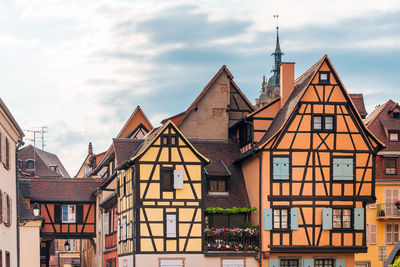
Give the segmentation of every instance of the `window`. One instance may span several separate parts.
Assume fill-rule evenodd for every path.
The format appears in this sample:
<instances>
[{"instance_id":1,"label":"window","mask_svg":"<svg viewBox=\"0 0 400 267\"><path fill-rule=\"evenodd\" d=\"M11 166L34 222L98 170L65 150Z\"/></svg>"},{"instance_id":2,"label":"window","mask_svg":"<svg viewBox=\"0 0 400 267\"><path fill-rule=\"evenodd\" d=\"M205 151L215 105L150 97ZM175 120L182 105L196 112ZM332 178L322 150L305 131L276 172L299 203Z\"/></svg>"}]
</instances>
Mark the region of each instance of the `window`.
<instances>
[{"instance_id":1,"label":"window","mask_svg":"<svg viewBox=\"0 0 400 267\"><path fill-rule=\"evenodd\" d=\"M273 160L272 173L273 171L273 179L276 180L289 180L289 157L274 157Z\"/></svg>"},{"instance_id":2,"label":"window","mask_svg":"<svg viewBox=\"0 0 400 267\"><path fill-rule=\"evenodd\" d=\"M1 197L0 204L0 209L2 210L0 214L2 218L0 221L4 222L5 226L11 226L11 203L12 205L11 198L5 193L1 194L3 195L0 194L0 199Z\"/></svg>"},{"instance_id":3,"label":"window","mask_svg":"<svg viewBox=\"0 0 400 267\"><path fill-rule=\"evenodd\" d=\"M165 226L166 232L166 237L169 238L175 238L178 236L176 235L177 231L176 214L166 214L166 223L165 221L166 227Z\"/></svg>"},{"instance_id":4,"label":"window","mask_svg":"<svg viewBox=\"0 0 400 267\"><path fill-rule=\"evenodd\" d=\"M243 267L245 266L245 262L244 259L222 259L222 267Z\"/></svg>"},{"instance_id":5,"label":"window","mask_svg":"<svg viewBox=\"0 0 400 267\"><path fill-rule=\"evenodd\" d=\"M182 267L184 266L183 259L159 259L160 267Z\"/></svg>"},{"instance_id":6,"label":"window","mask_svg":"<svg viewBox=\"0 0 400 267\"><path fill-rule=\"evenodd\" d=\"M319 75L319 83L323 83L324 84L329 83L329 72L320 72Z\"/></svg>"},{"instance_id":7,"label":"window","mask_svg":"<svg viewBox=\"0 0 400 267\"><path fill-rule=\"evenodd\" d=\"M63 205L62 208L62 223L75 223L76 221L76 206L74 205Z\"/></svg>"},{"instance_id":8,"label":"window","mask_svg":"<svg viewBox=\"0 0 400 267\"><path fill-rule=\"evenodd\" d=\"M385 227L385 244L396 244L399 240L399 224L386 224Z\"/></svg>"},{"instance_id":9,"label":"window","mask_svg":"<svg viewBox=\"0 0 400 267\"><path fill-rule=\"evenodd\" d=\"M334 260L332 259L315 259L314 263L315 265L315 267L334 267Z\"/></svg>"},{"instance_id":10,"label":"window","mask_svg":"<svg viewBox=\"0 0 400 267\"><path fill-rule=\"evenodd\" d=\"M313 127L312 127L314 131L329 131L329 132L334 130L334 117L329 115L314 115L313 118Z\"/></svg>"},{"instance_id":11,"label":"window","mask_svg":"<svg viewBox=\"0 0 400 267\"><path fill-rule=\"evenodd\" d=\"M69 239L67 240L70 245L70 250L68 251L75 252L76 252L76 244L74 239Z\"/></svg>"},{"instance_id":12,"label":"window","mask_svg":"<svg viewBox=\"0 0 400 267\"><path fill-rule=\"evenodd\" d=\"M129 224L129 238L132 238L133 236L133 225L132 220Z\"/></svg>"},{"instance_id":13,"label":"window","mask_svg":"<svg viewBox=\"0 0 400 267\"><path fill-rule=\"evenodd\" d=\"M367 244L376 244L377 242L377 231L376 224L367 224Z\"/></svg>"},{"instance_id":14,"label":"window","mask_svg":"<svg viewBox=\"0 0 400 267\"><path fill-rule=\"evenodd\" d=\"M128 263L127 260L124 260L123 263L123 267L128 267Z\"/></svg>"},{"instance_id":15,"label":"window","mask_svg":"<svg viewBox=\"0 0 400 267\"><path fill-rule=\"evenodd\" d=\"M396 175L397 172L396 167L396 159L384 159L385 167L385 175Z\"/></svg>"},{"instance_id":16,"label":"window","mask_svg":"<svg viewBox=\"0 0 400 267\"><path fill-rule=\"evenodd\" d=\"M119 243L121 239L121 231L120 227L121 223L120 225L120 219L118 219L117 233L118 241Z\"/></svg>"},{"instance_id":17,"label":"window","mask_svg":"<svg viewBox=\"0 0 400 267\"><path fill-rule=\"evenodd\" d=\"M173 190L173 169L171 168L166 168L164 167L160 170L162 170L161 181L161 189L165 191L169 191Z\"/></svg>"},{"instance_id":18,"label":"window","mask_svg":"<svg viewBox=\"0 0 400 267\"><path fill-rule=\"evenodd\" d=\"M400 119L400 112L393 112L393 116L392 114L393 119Z\"/></svg>"},{"instance_id":19,"label":"window","mask_svg":"<svg viewBox=\"0 0 400 267\"><path fill-rule=\"evenodd\" d=\"M334 209L332 210L333 216L333 222L332 227L335 229L347 229L351 228L351 209Z\"/></svg>"},{"instance_id":20,"label":"window","mask_svg":"<svg viewBox=\"0 0 400 267\"><path fill-rule=\"evenodd\" d=\"M208 189L209 192L226 192L226 181L224 180L209 179L208 182L209 182L208 185L209 188Z\"/></svg>"},{"instance_id":21,"label":"window","mask_svg":"<svg viewBox=\"0 0 400 267\"><path fill-rule=\"evenodd\" d=\"M298 267L299 265L299 260L297 259L281 259L280 262L280 266L283 267Z\"/></svg>"},{"instance_id":22,"label":"window","mask_svg":"<svg viewBox=\"0 0 400 267\"><path fill-rule=\"evenodd\" d=\"M394 203L398 200L399 200L399 190L394 188L385 188L384 191L384 206L383 204L384 210L384 216L391 216L399 214L396 206Z\"/></svg>"},{"instance_id":23,"label":"window","mask_svg":"<svg viewBox=\"0 0 400 267\"><path fill-rule=\"evenodd\" d=\"M34 160L26 160L25 166L26 164L26 170L34 170Z\"/></svg>"},{"instance_id":24,"label":"window","mask_svg":"<svg viewBox=\"0 0 400 267\"><path fill-rule=\"evenodd\" d=\"M122 240L126 240L127 238L127 219L128 218L124 217L122 219Z\"/></svg>"},{"instance_id":25,"label":"window","mask_svg":"<svg viewBox=\"0 0 400 267\"><path fill-rule=\"evenodd\" d=\"M273 211L273 221L274 229L288 229L288 210L286 209L276 209L274 210Z\"/></svg>"},{"instance_id":26,"label":"window","mask_svg":"<svg viewBox=\"0 0 400 267\"><path fill-rule=\"evenodd\" d=\"M18 163L17 168L18 166L18 170L22 170L23 166L23 162L22 161L18 159Z\"/></svg>"},{"instance_id":27,"label":"window","mask_svg":"<svg viewBox=\"0 0 400 267\"><path fill-rule=\"evenodd\" d=\"M252 142L252 124L248 123L244 123L239 129L239 146L242 147Z\"/></svg>"},{"instance_id":28,"label":"window","mask_svg":"<svg viewBox=\"0 0 400 267\"><path fill-rule=\"evenodd\" d=\"M397 132L392 132L390 133L389 134L389 140L392 141L399 141L399 133Z\"/></svg>"},{"instance_id":29,"label":"window","mask_svg":"<svg viewBox=\"0 0 400 267\"><path fill-rule=\"evenodd\" d=\"M365 262L355 262L355 267L370 267L369 263L367 262L363 263Z\"/></svg>"},{"instance_id":30,"label":"window","mask_svg":"<svg viewBox=\"0 0 400 267\"><path fill-rule=\"evenodd\" d=\"M352 180L354 179L354 175L353 158L333 158L333 162L332 164L333 170L332 172L333 176L333 180Z\"/></svg>"},{"instance_id":31,"label":"window","mask_svg":"<svg viewBox=\"0 0 400 267\"><path fill-rule=\"evenodd\" d=\"M109 230L109 214L110 213L106 212L104 213L103 214L103 222L104 234L107 235L110 233Z\"/></svg>"},{"instance_id":32,"label":"window","mask_svg":"<svg viewBox=\"0 0 400 267\"><path fill-rule=\"evenodd\" d=\"M5 261L6 267L10 267L11 266L10 253L11 252L6 251L5 254Z\"/></svg>"},{"instance_id":33,"label":"window","mask_svg":"<svg viewBox=\"0 0 400 267\"><path fill-rule=\"evenodd\" d=\"M91 171L91 167L89 166L85 166L84 174L86 175L87 174Z\"/></svg>"},{"instance_id":34,"label":"window","mask_svg":"<svg viewBox=\"0 0 400 267\"><path fill-rule=\"evenodd\" d=\"M126 174L124 174L123 179L123 195L125 196L127 191L126 190Z\"/></svg>"}]
</instances>

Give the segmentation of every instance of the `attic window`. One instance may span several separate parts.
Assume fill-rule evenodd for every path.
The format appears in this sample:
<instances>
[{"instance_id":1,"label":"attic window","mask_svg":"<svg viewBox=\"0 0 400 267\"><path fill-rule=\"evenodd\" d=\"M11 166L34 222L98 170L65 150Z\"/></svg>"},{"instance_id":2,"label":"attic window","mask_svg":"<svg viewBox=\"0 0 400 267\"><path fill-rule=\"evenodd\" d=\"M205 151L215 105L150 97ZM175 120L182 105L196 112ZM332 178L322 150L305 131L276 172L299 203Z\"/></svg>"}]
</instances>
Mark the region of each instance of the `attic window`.
<instances>
[{"instance_id":1,"label":"attic window","mask_svg":"<svg viewBox=\"0 0 400 267\"><path fill-rule=\"evenodd\" d=\"M55 165L50 165L49 167L52 171L57 172L58 171L57 167L59 166Z\"/></svg>"},{"instance_id":2,"label":"attic window","mask_svg":"<svg viewBox=\"0 0 400 267\"><path fill-rule=\"evenodd\" d=\"M399 133L397 132L392 132L390 133L389 134L389 140L392 141L399 141Z\"/></svg>"},{"instance_id":3,"label":"attic window","mask_svg":"<svg viewBox=\"0 0 400 267\"><path fill-rule=\"evenodd\" d=\"M393 119L400 119L400 112L393 112L392 115Z\"/></svg>"},{"instance_id":4,"label":"attic window","mask_svg":"<svg viewBox=\"0 0 400 267\"><path fill-rule=\"evenodd\" d=\"M26 170L34 170L34 160L26 160Z\"/></svg>"},{"instance_id":5,"label":"attic window","mask_svg":"<svg viewBox=\"0 0 400 267\"><path fill-rule=\"evenodd\" d=\"M319 83L329 83L329 72L320 72L319 75Z\"/></svg>"}]
</instances>

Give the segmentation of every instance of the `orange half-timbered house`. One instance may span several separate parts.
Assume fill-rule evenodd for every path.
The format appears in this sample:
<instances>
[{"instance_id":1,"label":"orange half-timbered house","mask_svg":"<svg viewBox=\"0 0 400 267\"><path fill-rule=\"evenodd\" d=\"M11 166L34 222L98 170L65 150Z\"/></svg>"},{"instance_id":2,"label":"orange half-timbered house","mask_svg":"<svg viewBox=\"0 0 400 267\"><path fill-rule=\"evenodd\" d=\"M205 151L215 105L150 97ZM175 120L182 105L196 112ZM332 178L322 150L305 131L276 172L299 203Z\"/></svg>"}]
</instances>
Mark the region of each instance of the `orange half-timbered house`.
<instances>
[{"instance_id":1,"label":"orange half-timbered house","mask_svg":"<svg viewBox=\"0 0 400 267\"><path fill-rule=\"evenodd\" d=\"M354 253L366 251L365 210L366 204L375 202L375 156L384 146L365 126L355 106L333 67L328 57L324 57L297 79L294 79L294 63L281 63L281 97L248 116L256 119L251 121L244 119L235 125L236 135L239 140L242 154L240 160L251 204L263 212L258 217L263 230L261 236L261 256L264 266L276 267L291 266L333 266L342 267L354 265ZM268 119L257 121L257 114ZM259 188L259 194L254 193L254 187ZM265 134L260 135L263 129Z\"/></svg>"}]
</instances>

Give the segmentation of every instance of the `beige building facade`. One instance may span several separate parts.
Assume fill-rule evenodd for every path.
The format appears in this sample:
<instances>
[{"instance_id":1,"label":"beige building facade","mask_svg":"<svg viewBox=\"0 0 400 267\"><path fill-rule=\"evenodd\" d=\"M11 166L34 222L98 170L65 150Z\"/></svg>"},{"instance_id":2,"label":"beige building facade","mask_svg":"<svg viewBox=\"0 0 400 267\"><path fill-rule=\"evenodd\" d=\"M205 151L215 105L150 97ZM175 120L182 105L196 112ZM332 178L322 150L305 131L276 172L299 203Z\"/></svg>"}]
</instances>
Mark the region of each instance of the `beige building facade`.
<instances>
[{"instance_id":1,"label":"beige building facade","mask_svg":"<svg viewBox=\"0 0 400 267\"><path fill-rule=\"evenodd\" d=\"M15 152L18 144L21 140L23 136L23 132L2 100L0 98L0 181L1 210L0 208L0 260L3 266L10 267L17 266L18 253L17 236L17 202L16 163Z\"/></svg>"}]
</instances>

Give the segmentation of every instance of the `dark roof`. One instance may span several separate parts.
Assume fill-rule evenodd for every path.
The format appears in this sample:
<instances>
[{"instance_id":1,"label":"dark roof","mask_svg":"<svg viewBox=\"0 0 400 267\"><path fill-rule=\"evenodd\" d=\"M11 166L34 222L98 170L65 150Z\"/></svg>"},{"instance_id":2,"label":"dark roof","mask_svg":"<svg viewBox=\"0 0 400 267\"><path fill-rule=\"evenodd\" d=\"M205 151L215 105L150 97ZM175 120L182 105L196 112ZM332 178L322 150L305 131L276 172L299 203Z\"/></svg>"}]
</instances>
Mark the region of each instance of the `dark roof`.
<instances>
[{"instance_id":1,"label":"dark roof","mask_svg":"<svg viewBox=\"0 0 400 267\"><path fill-rule=\"evenodd\" d=\"M365 119L368 114L365 108L364 100L363 95L364 94L349 94L349 95L353 102L356 108L363 119Z\"/></svg>"},{"instance_id":2,"label":"dark roof","mask_svg":"<svg viewBox=\"0 0 400 267\"><path fill-rule=\"evenodd\" d=\"M21 193L19 193L18 196L18 217L19 221L28 220L44 220L44 217L40 216L37 216L37 218L29 208Z\"/></svg>"},{"instance_id":3,"label":"dark roof","mask_svg":"<svg viewBox=\"0 0 400 267\"><path fill-rule=\"evenodd\" d=\"M175 125L179 123L182 120L186 113L186 111L182 112L178 114L172 116L168 118L162 120L161 123L161 124L165 124L168 120L171 120Z\"/></svg>"},{"instance_id":4,"label":"dark roof","mask_svg":"<svg viewBox=\"0 0 400 267\"><path fill-rule=\"evenodd\" d=\"M21 171L25 172L29 172L35 177L65 177L69 178L70 176L69 174L59 159L57 155L42 150L38 148L31 145L28 145L19 150L18 155L18 159L22 161L23 165ZM26 169L25 160L33 159L35 162L35 168L33 172ZM57 165L58 172L51 170L49 166L53 166Z\"/></svg>"},{"instance_id":5,"label":"dark roof","mask_svg":"<svg viewBox=\"0 0 400 267\"><path fill-rule=\"evenodd\" d=\"M141 139L136 139L120 138L116 139L117 138L113 139L113 143L114 147L115 155L118 165L122 164L123 163L129 159L138 149L143 142L145 140Z\"/></svg>"},{"instance_id":6,"label":"dark roof","mask_svg":"<svg viewBox=\"0 0 400 267\"><path fill-rule=\"evenodd\" d=\"M392 100L388 100L387 102L379 106L367 117L365 121L366 125L371 132L382 142L387 146L382 151L400 151L400 142L390 142L387 133L390 130L400 130L400 120L396 119L393 119L390 113L394 104L395 105L397 104Z\"/></svg>"},{"instance_id":7,"label":"dark roof","mask_svg":"<svg viewBox=\"0 0 400 267\"><path fill-rule=\"evenodd\" d=\"M20 179L22 178L18 179L19 183L19 190L20 192L24 198L29 198L31 194L31 180L29 179Z\"/></svg>"},{"instance_id":8,"label":"dark roof","mask_svg":"<svg viewBox=\"0 0 400 267\"><path fill-rule=\"evenodd\" d=\"M231 174L227 167L226 166L223 160L219 160L221 161L214 161L210 162L205 168L204 167L206 175L210 176L227 177L231 176Z\"/></svg>"},{"instance_id":9,"label":"dark roof","mask_svg":"<svg viewBox=\"0 0 400 267\"><path fill-rule=\"evenodd\" d=\"M234 161L239 157L240 153L238 145L233 138L228 141L214 141L210 140L188 139L199 152L210 160L211 166L220 166L222 160L231 174L229 181L229 196L221 196L205 195L205 207L219 207L223 208L234 207L242 207L250 205L246 190L243 174L240 166L234 164ZM219 171L221 167L216 167ZM214 170L214 167L210 168Z\"/></svg>"},{"instance_id":10,"label":"dark roof","mask_svg":"<svg viewBox=\"0 0 400 267\"><path fill-rule=\"evenodd\" d=\"M31 202L38 201L73 202L91 202L95 201L95 197L91 195L100 185L103 181L99 179L91 179L87 178L83 179L71 178L48 177L46 178L32 178L31 181Z\"/></svg>"}]
</instances>

